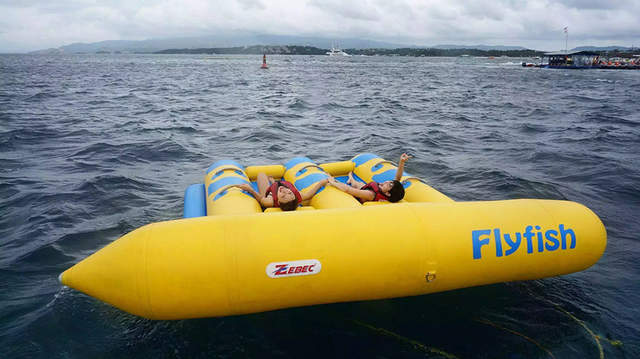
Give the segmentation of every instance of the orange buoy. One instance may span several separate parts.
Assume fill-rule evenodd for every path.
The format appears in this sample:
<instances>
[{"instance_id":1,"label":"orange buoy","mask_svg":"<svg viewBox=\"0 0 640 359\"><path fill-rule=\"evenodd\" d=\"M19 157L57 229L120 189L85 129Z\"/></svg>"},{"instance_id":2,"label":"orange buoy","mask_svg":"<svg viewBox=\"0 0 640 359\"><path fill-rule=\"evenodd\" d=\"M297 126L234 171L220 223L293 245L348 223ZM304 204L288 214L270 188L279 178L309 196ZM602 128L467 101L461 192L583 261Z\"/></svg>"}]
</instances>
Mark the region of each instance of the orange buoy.
<instances>
[{"instance_id":1,"label":"orange buoy","mask_svg":"<svg viewBox=\"0 0 640 359\"><path fill-rule=\"evenodd\" d=\"M268 69L268 67L266 61L266 54L263 54L263 62L261 68L262 69Z\"/></svg>"}]
</instances>

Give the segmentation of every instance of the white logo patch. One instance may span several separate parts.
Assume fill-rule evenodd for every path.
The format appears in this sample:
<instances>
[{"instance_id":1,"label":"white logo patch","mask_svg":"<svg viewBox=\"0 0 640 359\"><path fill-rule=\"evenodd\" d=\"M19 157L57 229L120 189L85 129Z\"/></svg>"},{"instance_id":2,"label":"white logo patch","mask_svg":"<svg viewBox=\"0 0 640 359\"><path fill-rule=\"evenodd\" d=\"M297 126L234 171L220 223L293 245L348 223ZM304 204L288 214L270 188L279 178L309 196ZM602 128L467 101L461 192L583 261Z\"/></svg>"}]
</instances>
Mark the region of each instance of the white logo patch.
<instances>
[{"instance_id":1,"label":"white logo patch","mask_svg":"<svg viewBox=\"0 0 640 359\"><path fill-rule=\"evenodd\" d=\"M274 262L267 265L266 269L266 273L269 277L274 278L309 275L313 275L318 274L321 270L321 262L315 259L309 259L307 260L288 261L278 262Z\"/></svg>"}]
</instances>

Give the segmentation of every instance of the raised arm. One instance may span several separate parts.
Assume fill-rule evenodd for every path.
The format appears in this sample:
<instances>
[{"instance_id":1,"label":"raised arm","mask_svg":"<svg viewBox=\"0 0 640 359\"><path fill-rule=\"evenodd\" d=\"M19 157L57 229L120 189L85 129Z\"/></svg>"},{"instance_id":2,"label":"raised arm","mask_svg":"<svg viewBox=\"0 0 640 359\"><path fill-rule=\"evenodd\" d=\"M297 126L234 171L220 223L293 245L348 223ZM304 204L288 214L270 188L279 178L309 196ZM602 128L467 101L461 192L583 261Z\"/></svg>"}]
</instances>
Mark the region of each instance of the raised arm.
<instances>
[{"instance_id":1,"label":"raised arm","mask_svg":"<svg viewBox=\"0 0 640 359\"><path fill-rule=\"evenodd\" d=\"M362 199L366 201L372 201L375 197L375 193L371 191L367 190L363 190L357 189L336 180L332 176L328 180L330 184L340 190L356 197Z\"/></svg>"},{"instance_id":2,"label":"raised arm","mask_svg":"<svg viewBox=\"0 0 640 359\"><path fill-rule=\"evenodd\" d=\"M327 184L329 180L328 178L327 178L320 181L309 191L304 194L302 194L302 201L305 201L310 199L316 194L319 189Z\"/></svg>"},{"instance_id":3,"label":"raised arm","mask_svg":"<svg viewBox=\"0 0 640 359\"><path fill-rule=\"evenodd\" d=\"M412 157L404 153L400 156L400 158L398 164L398 166L395 177L395 180L400 181L403 175L404 167L405 162Z\"/></svg>"},{"instance_id":4,"label":"raised arm","mask_svg":"<svg viewBox=\"0 0 640 359\"><path fill-rule=\"evenodd\" d=\"M255 191L251 185L247 184L242 184L238 185L234 186L237 187L243 190L248 192L264 207L273 207L274 205L273 198L271 197L266 197L259 193Z\"/></svg>"}]
</instances>

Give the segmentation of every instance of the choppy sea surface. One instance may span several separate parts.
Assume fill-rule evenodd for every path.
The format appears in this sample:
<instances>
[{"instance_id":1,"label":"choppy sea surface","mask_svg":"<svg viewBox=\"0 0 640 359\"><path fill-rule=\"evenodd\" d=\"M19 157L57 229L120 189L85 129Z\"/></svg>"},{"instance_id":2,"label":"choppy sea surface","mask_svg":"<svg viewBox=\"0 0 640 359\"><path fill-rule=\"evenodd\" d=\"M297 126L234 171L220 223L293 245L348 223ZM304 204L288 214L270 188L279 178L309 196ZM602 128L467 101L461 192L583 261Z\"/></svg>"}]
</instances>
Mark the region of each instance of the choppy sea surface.
<instances>
[{"instance_id":1,"label":"choppy sea surface","mask_svg":"<svg viewBox=\"0 0 640 359\"><path fill-rule=\"evenodd\" d=\"M640 354L640 71L590 70L575 71L522 68L519 63L530 59L364 57L268 56L270 70L260 70L261 56L151 55L88 55L64 56L0 55L0 358L120 358L124 357L227 358L363 357L376 358L640 358ZM223 318L173 321L151 321L131 315L59 284L58 274L128 232L145 224L182 217L183 193L189 184L202 182L205 169L218 159L234 159L245 165L279 163L301 154L319 162L345 160L367 151L394 161L405 150L413 155L406 169L454 199L463 201L523 198L564 199L583 203L600 216L609 234L606 252L596 265L579 273L533 281L498 284L410 298L324 305Z\"/></svg>"}]
</instances>

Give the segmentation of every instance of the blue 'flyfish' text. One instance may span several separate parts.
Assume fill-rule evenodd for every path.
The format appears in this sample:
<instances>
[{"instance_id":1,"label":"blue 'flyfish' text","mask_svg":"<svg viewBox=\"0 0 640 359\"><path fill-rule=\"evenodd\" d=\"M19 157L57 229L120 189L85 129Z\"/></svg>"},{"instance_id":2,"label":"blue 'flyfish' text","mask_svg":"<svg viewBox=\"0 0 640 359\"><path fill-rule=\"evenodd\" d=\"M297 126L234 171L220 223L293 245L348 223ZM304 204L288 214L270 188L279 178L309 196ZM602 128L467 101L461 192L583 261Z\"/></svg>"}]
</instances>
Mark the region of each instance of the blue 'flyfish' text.
<instances>
[{"instance_id":1,"label":"blue 'flyfish' text","mask_svg":"<svg viewBox=\"0 0 640 359\"><path fill-rule=\"evenodd\" d=\"M566 251L569 240L569 249L575 248L577 239L574 231L560 223L557 230L551 229L543 231L539 225L534 226L530 225L526 227L523 233L518 232L512 233L502 233L500 228L475 230L472 231L473 259L482 259L482 247L490 244L491 241L495 241L496 257L509 256L518 250L523 242L523 237L526 242L527 253L530 254L534 252L554 251L560 248Z\"/></svg>"}]
</instances>

